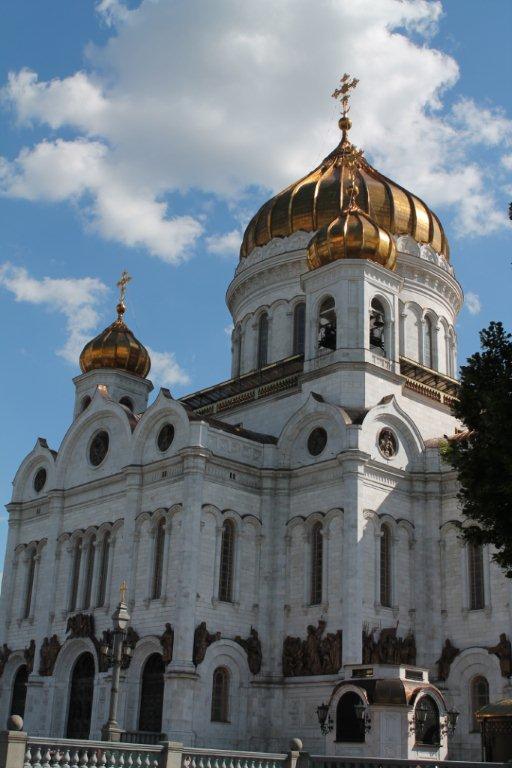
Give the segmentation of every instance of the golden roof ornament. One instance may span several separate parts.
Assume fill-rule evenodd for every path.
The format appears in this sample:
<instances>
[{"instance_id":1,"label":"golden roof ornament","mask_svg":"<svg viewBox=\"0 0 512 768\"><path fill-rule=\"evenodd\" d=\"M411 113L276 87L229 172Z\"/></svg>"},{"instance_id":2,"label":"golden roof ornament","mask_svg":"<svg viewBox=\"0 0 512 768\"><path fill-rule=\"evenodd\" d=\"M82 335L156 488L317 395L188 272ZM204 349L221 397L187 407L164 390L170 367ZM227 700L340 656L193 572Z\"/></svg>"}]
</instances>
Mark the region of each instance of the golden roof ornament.
<instances>
[{"instance_id":1,"label":"golden roof ornament","mask_svg":"<svg viewBox=\"0 0 512 768\"><path fill-rule=\"evenodd\" d=\"M351 91L357 87L359 80L346 73L341 77L339 86L333 91L332 96L335 100L339 100L341 104L342 112L341 116L338 122L339 127L342 131L342 143L347 140L347 134L351 127L352 123L348 117L348 113L350 110L350 101Z\"/></svg>"},{"instance_id":2,"label":"golden roof ornament","mask_svg":"<svg viewBox=\"0 0 512 768\"><path fill-rule=\"evenodd\" d=\"M125 295L126 297L126 288L128 284L132 279L132 278L126 270L123 270L120 280L117 282L117 286L119 289L119 301L116 308L118 315L118 320L122 320L122 316L123 316L126 310Z\"/></svg>"}]
</instances>

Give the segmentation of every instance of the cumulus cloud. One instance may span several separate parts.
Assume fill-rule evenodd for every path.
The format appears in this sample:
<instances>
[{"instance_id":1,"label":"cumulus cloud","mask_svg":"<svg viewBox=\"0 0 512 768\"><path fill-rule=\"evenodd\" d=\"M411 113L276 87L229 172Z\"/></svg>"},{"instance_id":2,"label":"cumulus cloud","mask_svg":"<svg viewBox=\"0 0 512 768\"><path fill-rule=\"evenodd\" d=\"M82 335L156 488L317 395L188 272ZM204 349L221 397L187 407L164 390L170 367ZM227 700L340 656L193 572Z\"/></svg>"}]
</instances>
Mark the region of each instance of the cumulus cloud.
<instances>
[{"instance_id":1,"label":"cumulus cloud","mask_svg":"<svg viewBox=\"0 0 512 768\"><path fill-rule=\"evenodd\" d=\"M97 10L114 31L104 46L89 49L87 69L65 78L42 81L29 69L11 73L2 96L20 123L46 125L53 132L66 130L66 139L51 137L2 165L3 194L54 200L72 199L87 207L91 224L106 238L142 248L170 263L182 260L195 248L204 229L202 222L173 207L179 195L195 189L227 200L236 217L237 206L246 210L250 191L262 187L274 192L316 165L338 140L337 109L329 96L342 71L351 71L361 79L352 107L353 139L382 171L422 196L430 205L452 210L460 233L485 234L506 224L506 218L484 178L496 154L511 142L511 123L501 110L462 98L449 110L444 103L445 93L458 81L457 61L434 47L433 40L442 9L441 2L419 0L279 0L221 0L206 4L198 0L175 4L166 0L143 0L133 9L119 0L99 0ZM210 235L205 244L209 253L228 253L234 244L234 233ZM69 155L77 164L90 157L83 180L72 180L66 172ZM57 169L57 191L36 167L45 156ZM474 146L481 143L490 150L484 165L475 159Z\"/></svg>"},{"instance_id":2,"label":"cumulus cloud","mask_svg":"<svg viewBox=\"0 0 512 768\"><path fill-rule=\"evenodd\" d=\"M238 254L243 235L239 230L233 230L227 233L213 235L206 238L206 245L208 252L225 257L230 257Z\"/></svg>"},{"instance_id":3,"label":"cumulus cloud","mask_svg":"<svg viewBox=\"0 0 512 768\"><path fill-rule=\"evenodd\" d=\"M0 265L0 284L13 294L16 301L42 306L50 311L59 312L65 317L67 338L63 346L56 353L73 364L77 363L80 352L86 341L90 339L99 321L97 305L108 290L107 286L97 278L86 277L82 278L53 278L45 277L40 280L31 276L25 268L15 266L8 262Z\"/></svg>"},{"instance_id":4,"label":"cumulus cloud","mask_svg":"<svg viewBox=\"0 0 512 768\"><path fill-rule=\"evenodd\" d=\"M473 292L468 292L465 296L465 304L468 310L472 315L476 315L480 313L482 308L481 300L477 294Z\"/></svg>"},{"instance_id":5,"label":"cumulus cloud","mask_svg":"<svg viewBox=\"0 0 512 768\"><path fill-rule=\"evenodd\" d=\"M173 353L167 352L160 352L148 347L148 351L151 359L151 370L150 374L152 381L157 382L160 386L171 387L175 385L185 385L190 383L190 378L187 372L178 364Z\"/></svg>"}]
</instances>

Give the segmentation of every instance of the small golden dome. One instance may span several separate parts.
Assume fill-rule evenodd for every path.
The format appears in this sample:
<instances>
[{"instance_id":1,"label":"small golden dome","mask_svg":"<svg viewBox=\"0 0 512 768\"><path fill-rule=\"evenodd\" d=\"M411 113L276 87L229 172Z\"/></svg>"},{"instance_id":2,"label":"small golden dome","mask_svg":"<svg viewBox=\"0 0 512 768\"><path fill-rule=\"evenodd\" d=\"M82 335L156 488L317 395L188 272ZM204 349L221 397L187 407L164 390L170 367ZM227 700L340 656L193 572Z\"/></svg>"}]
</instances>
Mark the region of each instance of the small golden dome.
<instances>
[{"instance_id":1,"label":"small golden dome","mask_svg":"<svg viewBox=\"0 0 512 768\"><path fill-rule=\"evenodd\" d=\"M334 261L342 259L368 259L378 263L392 271L396 265L396 250L394 241L390 233L385 229L379 226L364 212L353 206L342 213L332 221L318 230L311 240L308 246L308 267L312 270Z\"/></svg>"},{"instance_id":2,"label":"small golden dome","mask_svg":"<svg viewBox=\"0 0 512 768\"><path fill-rule=\"evenodd\" d=\"M96 369L102 369L107 368L123 370L143 378L147 378L151 365L151 361L148 351L137 339L125 323L123 318L126 308L124 301L126 283L131 279L125 271L118 284L121 290L120 300L117 306L118 317L113 323L85 345L80 355L80 367L83 373Z\"/></svg>"}]
</instances>

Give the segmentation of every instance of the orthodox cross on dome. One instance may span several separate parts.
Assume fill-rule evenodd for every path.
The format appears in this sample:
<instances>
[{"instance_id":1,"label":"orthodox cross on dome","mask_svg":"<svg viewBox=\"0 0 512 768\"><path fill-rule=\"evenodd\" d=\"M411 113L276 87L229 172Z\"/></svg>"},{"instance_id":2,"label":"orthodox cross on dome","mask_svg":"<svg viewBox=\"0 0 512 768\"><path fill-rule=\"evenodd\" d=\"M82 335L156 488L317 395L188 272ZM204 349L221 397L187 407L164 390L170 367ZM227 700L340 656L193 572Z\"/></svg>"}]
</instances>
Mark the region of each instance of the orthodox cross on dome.
<instances>
[{"instance_id":1,"label":"orthodox cross on dome","mask_svg":"<svg viewBox=\"0 0 512 768\"><path fill-rule=\"evenodd\" d=\"M121 603L125 603L126 599L127 585L127 581L123 580L120 586L119 592L120 594L120 601ZM128 273L124 273L122 274L126 274Z\"/></svg>"},{"instance_id":2,"label":"orthodox cross on dome","mask_svg":"<svg viewBox=\"0 0 512 768\"><path fill-rule=\"evenodd\" d=\"M119 290L119 301L117 307L118 319L121 320L126 308L125 302L126 288L127 284L133 279L126 270L123 270L121 277L117 283Z\"/></svg>"},{"instance_id":3,"label":"orthodox cross on dome","mask_svg":"<svg viewBox=\"0 0 512 768\"><path fill-rule=\"evenodd\" d=\"M351 91L355 89L359 81L357 78L353 78L347 73L345 73L340 80L340 85L336 88L332 94L333 98L340 101L342 109L342 118L346 118L350 108L350 99Z\"/></svg>"},{"instance_id":4,"label":"orthodox cross on dome","mask_svg":"<svg viewBox=\"0 0 512 768\"><path fill-rule=\"evenodd\" d=\"M339 120L339 126L342 131L342 138L340 146L342 150L342 161L343 165L347 170L348 184L346 190L347 194L343 208L347 210L357 207L355 201L359 191L355 182L355 172L360 163L363 154L362 150L356 148L353 144L348 141L347 134L351 127L351 122L347 115L350 110L350 100L351 92L355 89L359 82L359 80L346 73L341 77L339 85L332 94L333 98L340 102L342 114Z\"/></svg>"}]
</instances>

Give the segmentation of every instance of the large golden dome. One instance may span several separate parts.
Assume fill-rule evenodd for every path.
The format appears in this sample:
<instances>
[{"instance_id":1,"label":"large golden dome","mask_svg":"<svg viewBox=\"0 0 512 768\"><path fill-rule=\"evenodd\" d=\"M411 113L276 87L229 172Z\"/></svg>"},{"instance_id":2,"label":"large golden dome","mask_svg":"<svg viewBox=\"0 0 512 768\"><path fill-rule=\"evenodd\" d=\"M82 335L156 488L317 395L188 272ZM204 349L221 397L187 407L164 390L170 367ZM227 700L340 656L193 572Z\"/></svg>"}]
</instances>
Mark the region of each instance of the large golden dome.
<instances>
[{"instance_id":1,"label":"large golden dome","mask_svg":"<svg viewBox=\"0 0 512 768\"><path fill-rule=\"evenodd\" d=\"M80 355L80 367L83 373L96 369L102 369L109 368L123 370L143 378L147 378L151 365L151 361L148 351L137 339L125 323L123 317L126 309L124 301L124 293L125 287L130 278L126 272L118 284L121 288L120 300L117 306L117 319L94 338L85 345Z\"/></svg>"},{"instance_id":2,"label":"large golden dome","mask_svg":"<svg viewBox=\"0 0 512 768\"><path fill-rule=\"evenodd\" d=\"M345 117L339 121L343 134L341 142L323 161L318 167L265 203L251 220L245 232L239 258L246 258L255 246L263 246L276 237L286 237L298 231L312 232L329 225L347 208L349 201L347 188L352 184L350 162L355 149L346 136L351 122ZM419 198L376 170L361 156L354 171L354 180L359 192L355 200L359 209L369 215L377 225L395 236L409 234L418 242L431 245L435 251L449 259L449 246L442 226L436 214Z\"/></svg>"}]
</instances>

